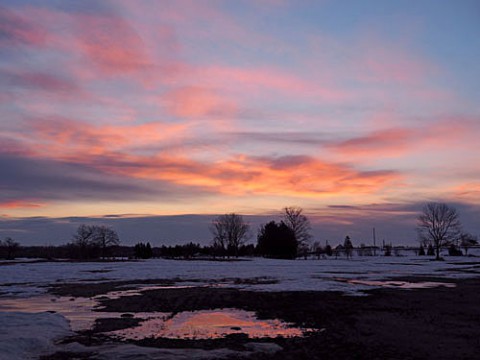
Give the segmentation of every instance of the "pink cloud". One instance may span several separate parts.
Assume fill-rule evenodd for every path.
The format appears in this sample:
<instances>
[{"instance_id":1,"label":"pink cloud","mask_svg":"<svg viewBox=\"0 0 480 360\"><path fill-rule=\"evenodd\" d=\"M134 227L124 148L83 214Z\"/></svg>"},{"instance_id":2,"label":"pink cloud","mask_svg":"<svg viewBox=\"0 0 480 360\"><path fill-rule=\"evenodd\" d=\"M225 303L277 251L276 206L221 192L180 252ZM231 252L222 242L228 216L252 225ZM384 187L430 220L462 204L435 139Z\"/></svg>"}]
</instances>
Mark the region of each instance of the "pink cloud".
<instances>
[{"instance_id":1,"label":"pink cloud","mask_svg":"<svg viewBox=\"0 0 480 360\"><path fill-rule=\"evenodd\" d=\"M399 156L408 151L412 141L417 135L413 129L399 128L395 128L376 132L363 136L353 138L330 145L330 148L343 154L347 154L351 156L357 156L361 157L381 154L382 157L389 156Z\"/></svg>"},{"instance_id":2,"label":"pink cloud","mask_svg":"<svg viewBox=\"0 0 480 360\"><path fill-rule=\"evenodd\" d=\"M21 44L38 46L40 45L44 45L47 38L45 28L31 22L28 18L0 6L0 32L2 35L0 38L0 45L16 45Z\"/></svg>"},{"instance_id":3,"label":"pink cloud","mask_svg":"<svg viewBox=\"0 0 480 360\"><path fill-rule=\"evenodd\" d=\"M148 56L144 47L142 40L134 30L124 19L110 16L90 15L76 15L75 20L75 25L78 30L77 35L80 40L79 44L81 48L91 61L95 63L104 73L112 75L141 70L152 65L152 61Z\"/></svg>"},{"instance_id":4,"label":"pink cloud","mask_svg":"<svg viewBox=\"0 0 480 360\"><path fill-rule=\"evenodd\" d=\"M60 76L47 73L37 72L26 72L14 71L5 73L6 81L10 85L15 87L16 86L23 88L28 88L36 90L74 95L78 97L81 92L78 85L71 80Z\"/></svg>"},{"instance_id":5,"label":"pink cloud","mask_svg":"<svg viewBox=\"0 0 480 360\"><path fill-rule=\"evenodd\" d=\"M188 124L166 124L158 122L130 125L94 125L66 118L57 117L46 119L32 119L28 124L39 144L36 151L44 156L60 159L65 158L83 160L87 161L91 155L108 154L120 150L125 151L129 148L137 146L145 146L184 136L188 130Z\"/></svg>"},{"instance_id":6,"label":"pink cloud","mask_svg":"<svg viewBox=\"0 0 480 360\"><path fill-rule=\"evenodd\" d=\"M476 122L472 119L458 117L448 118L444 117L432 122L422 125L414 127L404 127L388 128L384 130L372 132L366 135L355 137L345 140L332 142L326 146L337 153L351 157L369 159L379 156L383 158L388 157L398 157L410 154L424 152L428 150L435 150L442 151L446 149L450 146L454 148L466 144L470 144L469 136L478 132Z\"/></svg>"},{"instance_id":7,"label":"pink cloud","mask_svg":"<svg viewBox=\"0 0 480 360\"><path fill-rule=\"evenodd\" d=\"M175 89L162 96L162 100L166 102L173 114L180 117L193 118L208 116L224 116L231 117L236 113L237 109L235 103L231 100L220 96L215 92L206 88L191 86L193 87L184 87Z\"/></svg>"},{"instance_id":8,"label":"pink cloud","mask_svg":"<svg viewBox=\"0 0 480 360\"><path fill-rule=\"evenodd\" d=\"M278 68L266 68L262 67L244 68L239 68L223 66L209 67L198 69L197 77L201 77L205 82L213 84L219 87L225 86L236 93L261 95L268 91L274 93L280 93L287 96L314 98L332 101L339 101L345 99L347 93L330 87L325 87L320 84L306 80L299 76Z\"/></svg>"},{"instance_id":9,"label":"pink cloud","mask_svg":"<svg viewBox=\"0 0 480 360\"><path fill-rule=\"evenodd\" d=\"M30 208L28 209L36 208L40 208L45 206L45 204L41 204L36 202L32 202L23 200L14 200L10 201L0 202L0 208L3 209L13 209Z\"/></svg>"}]
</instances>

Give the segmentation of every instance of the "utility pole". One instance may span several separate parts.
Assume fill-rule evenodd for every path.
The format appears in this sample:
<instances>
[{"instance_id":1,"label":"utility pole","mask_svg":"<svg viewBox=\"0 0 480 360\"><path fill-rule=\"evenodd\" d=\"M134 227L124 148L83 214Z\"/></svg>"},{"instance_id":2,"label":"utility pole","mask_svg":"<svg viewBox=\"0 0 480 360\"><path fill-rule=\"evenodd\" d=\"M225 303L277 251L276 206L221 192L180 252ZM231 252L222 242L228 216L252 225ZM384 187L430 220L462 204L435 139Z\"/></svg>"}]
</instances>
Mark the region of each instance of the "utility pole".
<instances>
[{"instance_id":1,"label":"utility pole","mask_svg":"<svg viewBox=\"0 0 480 360\"><path fill-rule=\"evenodd\" d=\"M376 256L376 237L375 226L373 229L373 236L374 252L374 256Z\"/></svg>"}]
</instances>

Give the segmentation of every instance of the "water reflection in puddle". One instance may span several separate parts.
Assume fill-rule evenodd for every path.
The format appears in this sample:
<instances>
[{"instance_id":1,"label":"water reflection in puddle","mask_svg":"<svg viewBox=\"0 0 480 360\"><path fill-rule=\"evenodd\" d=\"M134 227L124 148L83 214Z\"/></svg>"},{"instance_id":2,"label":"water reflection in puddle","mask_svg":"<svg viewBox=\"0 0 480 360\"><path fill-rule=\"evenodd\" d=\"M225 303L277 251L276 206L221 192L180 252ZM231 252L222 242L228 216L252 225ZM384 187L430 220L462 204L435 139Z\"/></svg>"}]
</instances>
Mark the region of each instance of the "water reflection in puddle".
<instances>
[{"instance_id":1,"label":"water reflection in puddle","mask_svg":"<svg viewBox=\"0 0 480 360\"><path fill-rule=\"evenodd\" d=\"M11 312L15 311L32 313L43 312L56 312L61 314L67 318L73 331L87 330L92 328L96 319L105 318L119 318L125 313L111 312L101 312L102 307L98 304L100 299L117 299L124 296L130 296L141 295L143 291L161 289L184 288L189 286L144 286L136 289L132 289L113 291L103 295L99 295L91 298L81 297L69 297L44 295L27 298L0 298L0 311L6 311ZM156 312L150 312L146 313L135 313L134 317L139 318L148 318L153 316L158 317L168 315L168 314Z\"/></svg>"},{"instance_id":2,"label":"water reflection in puddle","mask_svg":"<svg viewBox=\"0 0 480 360\"><path fill-rule=\"evenodd\" d=\"M0 298L0 311L37 313L46 311L59 313L67 318L73 331L89 330L93 327L97 319L131 317L142 320L139 326L105 333L126 339L139 339L147 337L159 337L185 339L206 339L219 338L231 334L246 334L251 338L274 337L288 337L303 336L304 332L314 330L295 328L277 319L273 320L260 320L255 317L255 313L236 309L221 309L205 311L182 312L176 315L160 312L137 312L133 314L128 314L116 312L104 312L99 304L100 299L115 299L126 296L141 295L143 291L150 290L180 288L187 288L192 286L145 286L140 288L114 291L91 298L79 297L57 297L45 295L28 298Z\"/></svg>"},{"instance_id":3,"label":"water reflection in puddle","mask_svg":"<svg viewBox=\"0 0 480 360\"><path fill-rule=\"evenodd\" d=\"M376 287L394 288L407 289L425 289L439 287L444 287L453 288L457 286L454 283L438 282L427 282L429 281L421 282L395 281L380 281L370 280L348 279L338 278L334 280L342 282L346 282L350 284L357 285L364 285Z\"/></svg>"},{"instance_id":4,"label":"water reflection in puddle","mask_svg":"<svg viewBox=\"0 0 480 360\"><path fill-rule=\"evenodd\" d=\"M94 298L75 298L63 297L37 296L37 297L14 299L0 299L0 311L11 312L25 312L29 313L48 312L56 312L66 317L70 322L71 330L76 331L87 330L92 328L96 320L102 318L120 318L125 313L93 311L94 309L98 309L98 301ZM166 315L163 313L136 313L134 317L141 318L146 318L152 316Z\"/></svg>"},{"instance_id":5,"label":"water reflection in puddle","mask_svg":"<svg viewBox=\"0 0 480 360\"><path fill-rule=\"evenodd\" d=\"M186 312L180 313L168 319L162 318L152 318L143 322L137 327L110 332L109 334L118 336L127 339L139 339L147 337L164 338L193 339L211 339L225 337L226 335L243 333L246 334L251 338L278 337L292 337L303 336L305 331L313 331L310 329L303 329L291 327L286 323L279 320L260 320L256 318L255 313L236 309L218 309L214 310Z\"/></svg>"}]
</instances>

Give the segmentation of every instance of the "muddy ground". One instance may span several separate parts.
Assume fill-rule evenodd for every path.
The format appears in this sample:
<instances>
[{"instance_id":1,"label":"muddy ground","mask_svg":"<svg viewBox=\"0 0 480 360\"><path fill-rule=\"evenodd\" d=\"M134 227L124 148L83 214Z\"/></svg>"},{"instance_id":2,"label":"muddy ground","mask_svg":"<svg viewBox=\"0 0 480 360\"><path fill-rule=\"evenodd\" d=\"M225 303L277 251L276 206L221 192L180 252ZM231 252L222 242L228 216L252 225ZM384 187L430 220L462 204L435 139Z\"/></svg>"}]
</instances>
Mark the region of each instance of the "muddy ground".
<instances>
[{"instance_id":1,"label":"muddy ground","mask_svg":"<svg viewBox=\"0 0 480 360\"><path fill-rule=\"evenodd\" d=\"M104 298L100 301L105 307L102 311L130 313L154 311L175 313L185 311L203 310L223 308L235 308L256 312L260 319L280 319L300 327L326 330L310 333L302 338L280 338L259 340L279 344L284 349L274 354L258 353L249 358L262 359L478 359L480 355L480 279L452 281L458 285L454 288L441 287L417 290L379 289L367 291L368 296L348 296L333 292L260 292L244 291L231 288L201 287L144 291L142 295L110 299ZM252 340L243 334L234 334L223 339L195 340L152 338L127 341L138 345L167 348L197 348L210 349L227 347L236 350L242 350L244 344ZM101 332L137 325L137 320L127 316L123 318L98 321L93 329L65 341L75 341L88 345L98 344L108 340ZM58 287L52 290L57 294L76 296L100 294L111 290L116 284L86 285ZM43 359L64 359L74 355L56 354Z\"/></svg>"}]
</instances>

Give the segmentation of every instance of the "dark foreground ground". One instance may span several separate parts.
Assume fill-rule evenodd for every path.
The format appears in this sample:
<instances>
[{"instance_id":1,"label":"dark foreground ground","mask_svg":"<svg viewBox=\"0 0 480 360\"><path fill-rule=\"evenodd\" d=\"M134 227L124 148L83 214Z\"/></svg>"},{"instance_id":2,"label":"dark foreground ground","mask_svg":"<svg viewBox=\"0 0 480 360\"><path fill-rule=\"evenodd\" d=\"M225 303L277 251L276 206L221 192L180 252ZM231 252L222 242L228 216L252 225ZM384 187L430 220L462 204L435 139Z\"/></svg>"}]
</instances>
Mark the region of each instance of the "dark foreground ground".
<instances>
[{"instance_id":1,"label":"dark foreground ground","mask_svg":"<svg viewBox=\"0 0 480 360\"><path fill-rule=\"evenodd\" d=\"M443 288L412 290L383 289L369 291L369 296L353 297L331 292L254 292L225 288L207 288L171 289L146 291L143 295L101 301L108 311L129 313L151 311L174 312L226 308L236 308L256 312L259 318L269 319L278 318L301 327L325 329L302 338L277 339L263 339L258 341L275 342L284 349L274 354L259 353L249 357L256 359L480 359L480 279L457 281L457 288ZM239 334L224 339L204 340L143 339L129 342L144 346L171 348L197 348L210 349L227 347L236 350L242 350L243 344L250 341L245 335ZM66 341L77 341L87 345L98 344L109 340L98 332L136 325L135 319L124 318L98 321L95 328ZM63 295L80 295L82 287L76 286L74 294L68 287L54 290ZM56 354L42 358L46 360L74 358L73 354ZM98 288L96 292L101 293L102 289ZM85 291L92 291L86 287Z\"/></svg>"}]
</instances>

